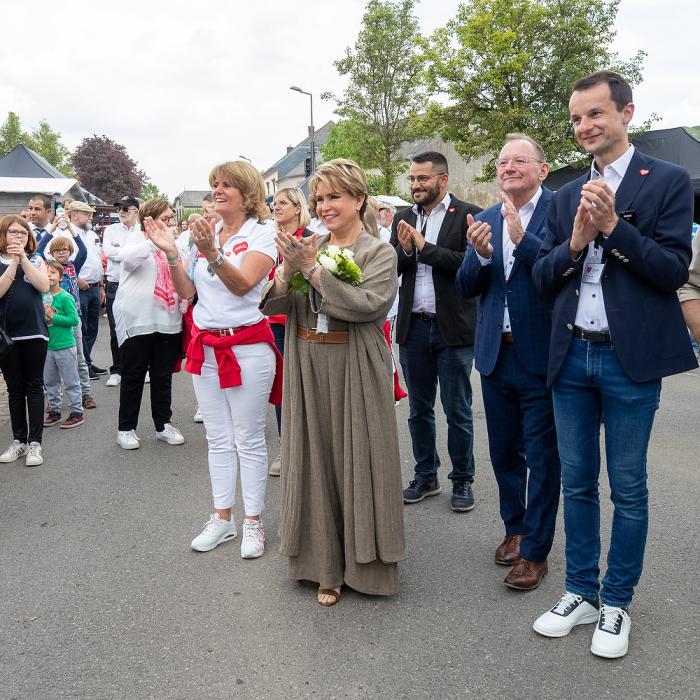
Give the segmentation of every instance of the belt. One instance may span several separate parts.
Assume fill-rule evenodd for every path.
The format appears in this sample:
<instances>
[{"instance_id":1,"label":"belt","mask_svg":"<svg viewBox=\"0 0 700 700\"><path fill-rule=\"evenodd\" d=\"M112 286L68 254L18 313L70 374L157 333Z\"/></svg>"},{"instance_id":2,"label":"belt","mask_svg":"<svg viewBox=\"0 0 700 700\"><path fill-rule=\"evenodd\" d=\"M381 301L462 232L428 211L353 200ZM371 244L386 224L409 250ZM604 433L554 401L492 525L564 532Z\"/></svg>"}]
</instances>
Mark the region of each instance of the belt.
<instances>
[{"instance_id":1,"label":"belt","mask_svg":"<svg viewBox=\"0 0 700 700\"><path fill-rule=\"evenodd\" d=\"M232 336L237 332L248 326L242 326L240 327L231 328L211 329L200 329L202 333L209 333L215 335L219 337Z\"/></svg>"},{"instance_id":2,"label":"belt","mask_svg":"<svg viewBox=\"0 0 700 700\"><path fill-rule=\"evenodd\" d=\"M119 284L119 282L118 281L114 281L106 280L106 285L109 286L118 286Z\"/></svg>"},{"instance_id":3,"label":"belt","mask_svg":"<svg viewBox=\"0 0 700 700\"><path fill-rule=\"evenodd\" d=\"M313 329L309 329L302 326L297 326L297 337L305 340L311 343L334 344L349 343L349 331L333 331L321 334L319 334Z\"/></svg>"},{"instance_id":4,"label":"belt","mask_svg":"<svg viewBox=\"0 0 700 700\"><path fill-rule=\"evenodd\" d=\"M418 312L412 312L412 316L420 320L427 321L432 321L436 320L436 313Z\"/></svg>"},{"instance_id":5,"label":"belt","mask_svg":"<svg viewBox=\"0 0 700 700\"><path fill-rule=\"evenodd\" d=\"M502 333L502 340L507 343L512 344L513 342L513 336L512 332L506 332Z\"/></svg>"},{"instance_id":6,"label":"belt","mask_svg":"<svg viewBox=\"0 0 700 700\"><path fill-rule=\"evenodd\" d=\"M88 287L91 288L95 288L93 287L99 286L100 283L98 282L94 282L96 283L88 283Z\"/></svg>"},{"instance_id":7,"label":"belt","mask_svg":"<svg viewBox=\"0 0 700 700\"><path fill-rule=\"evenodd\" d=\"M611 344L611 334L607 331L590 331L577 326L574 326L574 335L579 338L585 341L595 343L604 343Z\"/></svg>"}]
</instances>

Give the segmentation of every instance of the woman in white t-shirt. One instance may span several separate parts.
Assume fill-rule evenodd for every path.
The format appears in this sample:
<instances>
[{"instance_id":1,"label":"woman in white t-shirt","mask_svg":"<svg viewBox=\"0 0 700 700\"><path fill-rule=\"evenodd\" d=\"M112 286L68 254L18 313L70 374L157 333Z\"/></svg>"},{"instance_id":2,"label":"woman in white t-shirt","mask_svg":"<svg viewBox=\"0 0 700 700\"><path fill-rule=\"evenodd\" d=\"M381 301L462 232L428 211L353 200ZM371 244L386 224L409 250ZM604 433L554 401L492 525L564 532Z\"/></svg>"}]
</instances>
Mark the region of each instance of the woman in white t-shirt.
<instances>
[{"instance_id":1,"label":"woman in white t-shirt","mask_svg":"<svg viewBox=\"0 0 700 700\"><path fill-rule=\"evenodd\" d=\"M242 497L245 513L240 556L247 558L260 557L264 551L264 528L261 520L267 481L267 454L265 428L268 401L277 402L281 399L281 381L280 360L268 322L259 309L262 288L277 257L273 227L261 223L269 215L262 178L257 170L245 162L237 161L218 165L210 172L209 181L220 222L216 224L200 219L193 223L191 239L194 244L189 260L180 261L174 236L161 222L145 219L146 235L167 255L176 289L185 298L198 297L193 314L194 327L188 348L186 369L193 374L193 384L205 426L209 450L208 459L215 511L191 545L196 551L208 551L238 534L232 514L238 463L240 467Z\"/></svg>"},{"instance_id":2,"label":"woman in white t-shirt","mask_svg":"<svg viewBox=\"0 0 700 700\"><path fill-rule=\"evenodd\" d=\"M182 303L173 286L166 256L143 235L129 238L120 251L121 266L120 281L113 306L116 333L122 362L117 442L123 449L138 449L140 442L136 434L140 406L147 372L150 378L151 411L157 438L171 445L184 444L184 437L170 422L172 415L172 375L177 361L182 351L181 331L182 327ZM165 226L172 226L175 222L172 210L165 198L153 198L142 204L139 213L141 224L146 217L157 219Z\"/></svg>"}]
</instances>

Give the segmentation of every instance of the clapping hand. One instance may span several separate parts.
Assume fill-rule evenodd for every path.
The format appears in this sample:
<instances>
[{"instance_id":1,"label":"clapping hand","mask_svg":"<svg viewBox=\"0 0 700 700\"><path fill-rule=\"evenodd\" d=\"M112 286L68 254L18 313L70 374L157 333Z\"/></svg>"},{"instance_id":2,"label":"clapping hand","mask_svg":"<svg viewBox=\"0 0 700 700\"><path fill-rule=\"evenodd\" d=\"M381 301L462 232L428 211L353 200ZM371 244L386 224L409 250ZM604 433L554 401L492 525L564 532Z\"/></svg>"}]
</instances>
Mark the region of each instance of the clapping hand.
<instances>
[{"instance_id":1,"label":"clapping hand","mask_svg":"<svg viewBox=\"0 0 700 700\"><path fill-rule=\"evenodd\" d=\"M525 234L520 217L519 212L512 200L506 193L501 192L500 197L503 204L502 211L507 224L507 228L508 234L513 244L517 246L522 240Z\"/></svg>"},{"instance_id":2,"label":"clapping hand","mask_svg":"<svg viewBox=\"0 0 700 700\"><path fill-rule=\"evenodd\" d=\"M316 233L301 239L297 239L295 235L279 230L275 238L275 242L280 255L284 260L285 277L290 278L295 273L299 271L305 272L311 269L315 263L318 250L317 240L318 236Z\"/></svg>"},{"instance_id":3,"label":"clapping hand","mask_svg":"<svg viewBox=\"0 0 700 700\"><path fill-rule=\"evenodd\" d=\"M598 233L598 228L593 222L589 212L584 205L580 203L575 216L571 239L569 245L569 249L572 259L578 259L579 253L585 249L591 241L597 237Z\"/></svg>"},{"instance_id":4,"label":"clapping hand","mask_svg":"<svg viewBox=\"0 0 700 700\"><path fill-rule=\"evenodd\" d=\"M26 251L21 241L15 240L8 240L6 246L6 251L8 255L13 255L17 257L21 261L22 257L26 255Z\"/></svg>"},{"instance_id":5,"label":"clapping hand","mask_svg":"<svg viewBox=\"0 0 700 700\"><path fill-rule=\"evenodd\" d=\"M397 226L397 236L400 244L406 253L410 253L414 245L420 253L424 245L425 241L424 237L412 226L404 220L400 220Z\"/></svg>"},{"instance_id":6,"label":"clapping hand","mask_svg":"<svg viewBox=\"0 0 700 700\"><path fill-rule=\"evenodd\" d=\"M157 247L171 257L175 257L178 253L173 230L169 228L163 221L157 221L150 217L144 218L144 227L147 238Z\"/></svg>"},{"instance_id":7,"label":"clapping hand","mask_svg":"<svg viewBox=\"0 0 700 700\"><path fill-rule=\"evenodd\" d=\"M490 225L483 221L475 221L472 215L468 213L467 218L468 229L467 230L467 239L469 244L473 246L478 255L485 259L491 259L493 252L493 247L491 243L492 235Z\"/></svg>"},{"instance_id":8,"label":"clapping hand","mask_svg":"<svg viewBox=\"0 0 700 700\"><path fill-rule=\"evenodd\" d=\"M601 180L590 180L583 185L581 195L581 205L586 211L597 232L601 232L606 235L610 235L618 222L618 218L615 208L615 194L608 184Z\"/></svg>"},{"instance_id":9,"label":"clapping hand","mask_svg":"<svg viewBox=\"0 0 700 700\"><path fill-rule=\"evenodd\" d=\"M191 239L199 251L210 263L215 259L219 252L216 247L215 240L215 231L216 223L213 221L210 222L203 218L200 218L193 222L191 230Z\"/></svg>"}]
</instances>

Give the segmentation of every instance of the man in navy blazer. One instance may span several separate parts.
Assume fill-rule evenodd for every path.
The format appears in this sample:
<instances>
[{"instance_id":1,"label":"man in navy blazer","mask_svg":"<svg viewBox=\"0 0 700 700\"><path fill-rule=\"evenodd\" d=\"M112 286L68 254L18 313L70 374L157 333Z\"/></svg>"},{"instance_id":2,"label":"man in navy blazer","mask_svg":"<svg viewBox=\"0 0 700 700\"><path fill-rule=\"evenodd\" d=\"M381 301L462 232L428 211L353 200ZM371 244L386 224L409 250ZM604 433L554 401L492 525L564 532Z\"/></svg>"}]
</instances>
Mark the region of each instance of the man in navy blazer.
<instances>
[{"instance_id":1,"label":"man in navy blazer","mask_svg":"<svg viewBox=\"0 0 700 700\"><path fill-rule=\"evenodd\" d=\"M466 232L470 244L456 279L458 292L465 298L481 297L477 321L475 348L475 366L480 373L492 464L499 488L500 512L505 528L505 538L495 551L495 563L513 567L503 582L509 587L522 590L536 589L547 572L547 558L553 542L560 491L560 467L550 391L546 385L547 362L550 338L551 304L538 293L532 280L532 267L546 232L545 224L552 192L540 186L549 170L542 147L525 134L509 134L497 161L497 178L502 202L476 215Z\"/></svg>"},{"instance_id":2,"label":"man in navy blazer","mask_svg":"<svg viewBox=\"0 0 700 700\"><path fill-rule=\"evenodd\" d=\"M642 571L648 524L647 447L660 395L662 377L697 367L675 291L687 281L690 258L693 197L689 174L681 167L640 154L628 143L628 127L634 112L631 87L621 76L607 70L577 80L568 106L576 140L594 158L590 173L558 190L550 206L548 232L532 271L536 287L554 299L548 379L553 388L553 401L561 462L566 542L566 589L558 603L534 622L534 630L548 637L565 636L575 625L596 622L590 650L599 657L616 658L627 653L630 625L629 606ZM599 579L600 538L599 477L601 420L605 427L605 452L614 512L606 572L601 585Z\"/></svg>"}]
</instances>

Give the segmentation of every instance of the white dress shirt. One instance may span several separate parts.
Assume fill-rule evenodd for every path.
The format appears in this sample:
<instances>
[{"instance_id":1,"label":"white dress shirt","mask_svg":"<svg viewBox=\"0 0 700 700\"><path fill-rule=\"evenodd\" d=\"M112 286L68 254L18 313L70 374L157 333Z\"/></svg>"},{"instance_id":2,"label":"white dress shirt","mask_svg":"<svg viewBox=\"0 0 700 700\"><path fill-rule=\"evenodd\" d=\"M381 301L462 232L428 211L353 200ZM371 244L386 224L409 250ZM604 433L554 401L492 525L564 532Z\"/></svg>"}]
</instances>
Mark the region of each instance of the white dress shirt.
<instances>
[{"instance_id":1,"label":"white dress shirt","mask_svg":"<svg viewBox=\"0 0 700 700\"><path fill-rule=\"evenodd\" d=\"M586 330L597 331L608 331L609 327L605 308L601 278L597 283L581 281L579 300L575 320L575 325ZM597 171L594 160L591 167L591 179L602 179L616 193L625 175L634 153L634 147L630 145L627 151L614 162L605 167L602 175ZM602 246L595 247L595 241L591 241L588 246L588 250L584 264L584 272L587 265L601 262L603 251Z\"/></svg>"},{"instance_id":2,"label":"white dress shirt","mask_svg":"<svg viewBox=\"0 0 700 700\"><path fill-rule=\"evenodd\" d=\"M418 254L418 261L417 265L413 299L412 312L422 313L436 313L435 296L431 266L420 263L420 254ZM424 236L426 241L432 244L436 244L439 232L451 200L449 193L448 192L438 205L432 209L428 215L424 215L422 208L420 210L416 204L412 209L416 216L416 229L421 232L425 226Z\"/></svg>"},{"instance_id":3,"label":"white dress shirt","mask_svg":"<svg viewBox=\"0 0 700 700\"><path fill-rule=\"evenodd\" d=\"M107 281L112 282L119 282L120 278L121 260L121 255L120 248L124 247L132 234L137 233L138 237L134 240L143 240L140 224L137 222L132 228L128 228L120 222L109 225L104 229L103 238L103 250L108 260L106 272Z\"/></svg>"},{"instance_id":4,"label":"white dress shirt","mask_svg":"<svg viewBox=\"0 0 700 700\"><path fill-rule=\"evenodd\" d=\"M87 256L78 276L90 284L98 283L103 278L103 271L101 255L101 244L98 235L90 229L84 230L76 226L74 227L87 249Z\"/></svg>"},{"instance_id":5,"label":"white dress shirt","mask_svg":"<svg viewBox=\"0 0 700 700\"><path fill-rule=\"evenodd\" d=\"M514 255L516 247L509 235L507 221L504 215L504 211L502 206L501 213L503 218L502 233L502 247L504 276L507 283L515 260ZM541 187L538 187L537 191L529 201L518 210L519 217L521 222L522 228L526 231L542 193ZM509 312L506 297L505 301L503 321L503 325L502 329L504 333L511 333L511 329ZM477 256L482 266L491 264L492 260L483 258L477 253Z\"/></svg>"}]
</instances>

